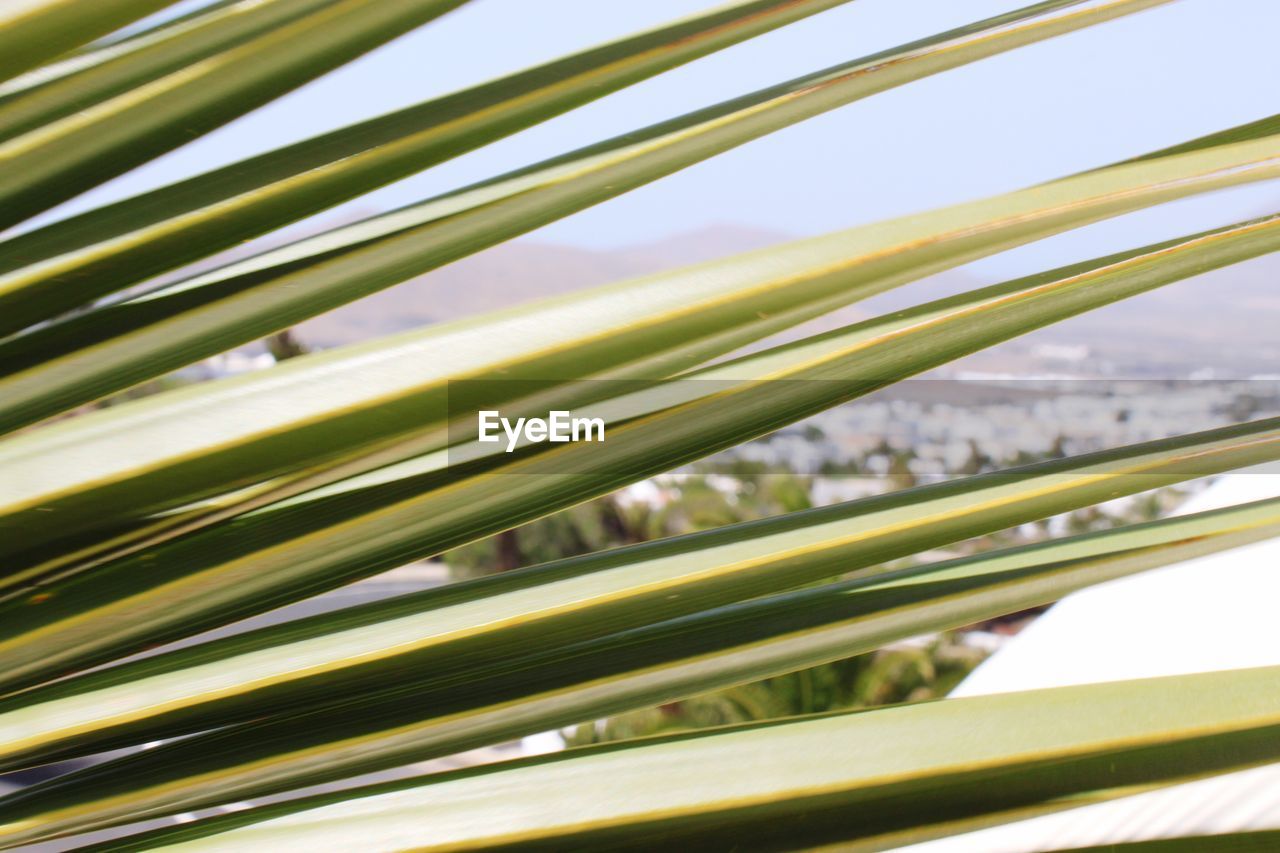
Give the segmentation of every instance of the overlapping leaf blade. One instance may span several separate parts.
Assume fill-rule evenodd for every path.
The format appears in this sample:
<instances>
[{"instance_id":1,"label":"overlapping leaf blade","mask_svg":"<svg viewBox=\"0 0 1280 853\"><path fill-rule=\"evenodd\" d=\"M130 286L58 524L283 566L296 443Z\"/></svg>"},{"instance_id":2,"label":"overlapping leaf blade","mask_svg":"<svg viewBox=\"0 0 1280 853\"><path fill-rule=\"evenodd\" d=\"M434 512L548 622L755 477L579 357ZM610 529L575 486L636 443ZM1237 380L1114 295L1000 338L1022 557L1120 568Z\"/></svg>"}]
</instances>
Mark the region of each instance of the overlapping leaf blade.
<instances>
[{"instance_id":1,"label":"overlapping leaf blade","mask_svg":"<svg viewBox=\"0 0 1280 853\"><path fill-rule=\"evenodd\" d=\"M1064 14L1078 0L1054 0L843 65L681 117L538 165L189 279L139 298L97 310L0 351L0 361L14 368L50 363L9 378L0 387L9 406L0 411L0 429L12 429L274 331L518 235L781 128L886 89L1034 42L1166 2L1162 0L1114 0ZM43 282L47 268L39 264L0 281L0 292L20 293Z\"/></svg>"},{"instance_id":2,"label":"overlapping leaf blade","mask_svg":"<svg viewBox=\"0 0 1280 853\"><path fill-rule=\"evenodd\" d=\"M127 839L117 849L301 849L319 844L371 844L387 850L557 848L651 849L655 846L812 845L837 841L857 849L883 849L887 844L927 839L984 823L1093 802L1134 789L1272 761L1280 756L1280 711L1270 699L1280 687L1280 668L1270 667L960 699L727 728L700 734L641 740L314 797ZM697 772L673 773L675 767L697 768Z\"/></svg>"},{"instance_id":3,"label":"overlapping leaf blade","mask_svg":"<svg viewBox=\"0 0 1280 853\"><path fill-rule=\"evenodd\" d=\"M200 24L208 16L221 14L227 7L245 3L247 0L214 0L188 13L168 16L148 26L141 26L94 42L12 79L0 83L0 105L7 104L44 86L151 44L181 33Z\"/></svg>"},{"instance_id":4,"label":"overlapping leaf blade","mask_svg":"<svg viewBox=\"0 0 1280 853\"><path fill-rule=\"evenodd\" d=\"M0 12L0 81L6 80L121 27L171 5L176 0L97 0L89 5L73 0L10 0Z\"/></svg>"},{"instance_id":5,"label":"overlapping leaf blade","mask_svg":"<svg viewBox=\"0 0 1280 853\"><path fill-rule=\"evenodd\" d=\"M483 379L486 361L477 358L464 368L423 375L422 362L445 339L450 363L478 345L490 364L508 371L507 350L477 338L467 322L303 359L269 372L160 396L12 439L0 447L0 456L17 474L0 513L0 528L21 529L33 547L53 533L61 535L176 506L209 495L440 424L444 412L442 383L449 379ZM776 301L791 293L822 295L795 311L830 307L996 251L1092 221L1194 193L1280 175L1280 135L1116 167L997 197L817 238L701 268L667 281L685 286L697 279L707 312L694 318L736 318L737 332L776 329L796 320L795 313L763 318L734 314L742 304L726 296L737 286ZM45 371L27 372L0 383L16 410L60 387ZM528 358L524 370L541 365L551 379L573 378L597 367L590 360L565 358L573 344L555 343L548 362ZM92 348L73 358L95 373L129 367L136 353L119 363ZM532 335L533 315L514 310L503 318ZM732 333L710 342L722 346L743 341ZM57 374L67 365L54 361L45 369ZM655 292L664 286L659 278L649 283ZM124 505L117 496L126 490L131 501ZM842 283L848 295L831 292ZM599 351L601 338L587 339Z\"/></svg>"},{"instance_id":6,"label":"overlapping leaf blade","mask_svg":"<svg viewBox=\"0 0 1280 853\"><path fill-rule=\"evenodd\" d=\"M442 453L258 512L10 598L0 608L5 626L0 648L10 662L9 685L19 685L292 600L522 522L777 427L948 360L1046 324L1202 270L1274 249L1280 218L1274 217L1149 247L963 295L731 362L622 400L615 411L631 421L614 428L604 445L573 445L476 473L448 470L449 453Z\"/></svg>"},{"instance_id":7,"label":"overlapping leaf blade","mask_svg":"<svg viewBox=\"0 0 1280 853\"><path fill-rule=\"evenodd\" d=\"M840 4L849 0L743 0L726 6L299 142L55 223L0 244L0 333L7 333L259 235L699 57ZM125 72L149 73L176 50L203 50L226 29L245 30L248 15L280 17L282 0L242 15L228 9L229 23L207 22L194 32L117 60ZM81 78L87 76L100 88L112 83L105 71L123 72L109 66L50 87L13 106L0 105L0 123L8 113L32 114L36 109L89 97Z\"/></svg>"},{"instance_id":8,"label":"overlapping leaf blade","mask_svg":"<svg viewBox=\"0 0 1280 853\"><path fill-rule=\"evenodd\" d=\"M544 321L633 300L645 304L647 329L616 320L576 328L572 342L529 341L515 314L397 339L130 409L119 421L94 416L0 448L21 485L10 496L9 528L29 538L0 583L0 649L14 665L0 682L12 690L242 616L527 520L743 440L998 341L1188 275L1274 250L1280 216L1247 222L996 286L707 368L689 368L737 345L890 286L1051 233L1184 195L1279 175L1280 141L1274 117L1021 193L860 230L725 264L694 300L671 298L706 270L565 301L537 316ZM880 561L1108 498L1280 457L1277 418L572 560L236 637L38 687L0 701L12 767L183 733L193 736L4 798L0 818L12 844L334 779L838 659L893 640L1044 602L1091 583L1272 536L1280 529L1277 500L879 575ZM308 800L121 842L125 849L366 846L394 849L834 843L873 850L1278 758L1280 668L924 705L631 744ZM1083 0L1051 0L606 143L0 343L7 429L23 425L466 254L860 95L1166 0L1112 0L1050 18ZM255 159L240 185L215 173L0 244L0 304L12 331L375 185L588 98L570 85L483 124L448 116L449 133L413 132L401 113ZM129 133L163 148L165 105L132 127L130 82L161 86L203 49L212 69L237 54L208 41L226 3L185 20L93 46L0 88L0 123L62 119L9 142L13 152L45 133L50 163L29 154L3 177L17 193L13 216L57 199L79 167L92 183L118 167ZM502 399L518 407L587 399L610 412L610 444L494 454L448 435L442 383L511 373L551 387ZM681 61L842 0L746 0L689 21ZM390 37L393 17L432 0L263 1L240 49L364 3L365 41ZM614 89L677 58L632 40L626 60L589 51L550 65ZM528 343L414 381L410 362L468 336L477 349L506 329ZM155 445L115 466L88 452L79 478L47 466L84 448L111 451L129 431ZM137 15L145 2L107 0L42 50L64 51L113 14ZM667 377L678 378L631 391L587 392L578 377ZM373 378L382 385L300 409L315 386ZM215 416L221 406L266 418L243 432ZM182 104L187 118L217 124L220 106ZM711 769L715 782L670 774L674 761ZM848 571L855 579L819 589L777 593ZM555 807L578 792L593 798L581 814ZM53 21L64 2L25 0ZM80 122L67 112L107 97ZM42 451L47 474L19 457ZM291 85L267 72L263 87Z\"/></svg>"},{"instance_id":9,"label":"overlapping leaf blade","mask_svg":"<svg viewBox=\"0 0 1280 853\"><path fill-rule=\"evenodd\" d=\"M11 226L182 145L379 46L463 4L467 0L335 0L316 11L253 40L166 75L86 110L0 143L0 158L6 165L0 176L0 228ZM83 9L83 3L65 4L74 10ZM113 6L125 0L107 0Z\"/></svg>"},{"instance_id":10,"label":"overlapping leaf blade","mask_svg":"<svg viewBox=\"0 0 1280 853\"><path fill-rule=\"evenodd\" d=\"M39 822L49 831L83 828L158 811L192 808L401 764L847 657L897 640L1043 604L1083 586L1275 536L1280 530L1280 501L1274 500L914 568L740 604L574 645L575 631L547 628L531 643L507 630L504 642L482 658L455 646L437 661L407 660L363 680L329 672L317 681L344 684L344 700L311 691L321 710L236 728L165 747L44 786L0 804L0 817ZM272 677L262 661L293 656L301 668L316 660L307 645L345 646L352 660L359 659L361 629L404 653L404 621L428 594L233 638L65 682L11 700L0 711L0 732L26 731L26 761L54 759L234 720L234 714L188 716L176 727L171 719L182 706L173 688L225 697L231 687L253 692L252 715L294 708L305 694L294 693L287 702L262 687L267 680L301 675L278 667ZM817 534L806 560L817 561L831 542ZM421 613L448 622L452 604ZM473 603L484 603L486 591L477 587ZM231 678L216 677L220 666Z\"/></svg>"},{"instance_id":11,"label":"overlapping leaf blade","mask_svg":"<svg viewBox=\"0 0 1280 853\"><path fill-rule=\"evenodd\" d=\"M165 27L64 60L62 69L38 69L31 75L34 79L23 97L0 101L0 141L20 135L143 85L159 77L243 43L282 24L323 8L329 0L270 0L266 2L242 2L224 5ZM10 81L18 88L25 80Z\"/></svg>"}]
</instances>

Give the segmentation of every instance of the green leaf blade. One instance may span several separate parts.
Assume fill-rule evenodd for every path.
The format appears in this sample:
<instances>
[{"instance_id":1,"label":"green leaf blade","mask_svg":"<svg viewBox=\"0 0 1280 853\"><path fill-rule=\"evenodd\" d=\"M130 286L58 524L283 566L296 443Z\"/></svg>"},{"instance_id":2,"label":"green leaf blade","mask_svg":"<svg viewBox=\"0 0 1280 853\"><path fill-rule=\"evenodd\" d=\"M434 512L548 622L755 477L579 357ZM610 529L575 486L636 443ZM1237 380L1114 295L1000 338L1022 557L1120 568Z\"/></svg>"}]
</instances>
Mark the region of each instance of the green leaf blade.
<instances>
[{"instance_id":1,"label":"green leaf blade","mask_svg":"<svg viewBox=\"0 0 1280 853\"><path fill-rule=\"evenodd\" d=\"M360 668L403 682L405 673L474 665L537 649L539 643L563 640L566 630L582 637L646 622L658 611L668 617L794 587L1099 501L1280 457L1280 428L1274 420L1015 469L590 556L272 629L133 665L134 678L108 702L67 682L51 692L73 691L63 718L47 709L21 710L27 700L16 697L8 750L12 760L46 752L68 734L79 744L86 733L128 729L139 720L223 699L236 714L247 697L258 714L274 700L290 706L307 693L307 679L327 692L336 679L354 684ZM104 608L94 595L89 606L59 626L56 611L75 606L76 586L51 587L36 600L6 605L5 623L13 628L0 647L13 663L10 679L37 671L46 678L56 673L60 656L79 656L150 629L161 611L189 627L195 600L204 608L227 600L226 574L218 573L175 587L176 577L151 595L124 596ZM95 580L117 591L140 581L124 570ZM154 683L139 693L141 673L157 673ZM197 713L187 724L209 725L217 719ZM118 673L79 681L90 687L100 678L112 683ZM243 573L235 585L249 588L253 578ZM119 708L118 718L102 714L102 707Z\"/></svg>"},{"instance_id":2,"label":"green leaf blade","mask_svg":"<svg viewBox=\"0 0 1280 853\"><path fill-rule=\"evenodd\" d=\"M21 97L0 100L0 142L28 132L140 86L162 76L246 42L278 26L322 8L328 0L273 0L267 3L216 4L212 10L191 16L187 21L154 30L65 61L69 73L57 77L57 69L37 69L30 90Z\"/></svg>"},{"instance_id":3,"label":"green leaf blade","mask_svg":"<svg viewBox=\"0 0 1280 853\"><path fill-rule=\"evenodd\" d=\"M889 52L854 61L617 138L529 168L182 282L137 301L92 312L74 323L50 350L41 347L38 358L49 360L69 341L83 341L80 353L110 371L62 364L63 378L42 398L23 388L5 390L12 408L0 414L0 430L46 417L84 397L92 399L282 328L531 230L784 127L896 86L1038 41L1158 5L1169 0L1117 0L1079 11L1053 15L1081 0L1053 0ZM47 265L0 279L0 293L39 292L50 284ZM27 364L34 355L18 353L16 363ZM3 353L3 362L15 363L14 354ZM78 375L69 389L67 374Z\"/></svg>"},{"instance_id":4,"label":"green leaf blade","mask_svg":"<svg viewBox=\"0 0 1280 853\"><path fill-rule=\"evenodd\" d=\"M176 625L189 633L213 625L210 611L243 615L403 563L528 520L761 433L916 372L1043 325L1202 270L1273 250L1280 228L1277 216L1138 250L933 303L888 319L871 321L693 374L695 381L678 380L614 403L620 423L605 446L577 445L529 459L512 459L487 473L451 472L446 463L455 450L416 460L352 483L211 526L209 530L90 569L84 578L68 577L23 593L18 587L3 608L12 631L4 648L13 662L10 676L21 682L100 660L102 655L173 637ZM100 622L84 622L83 613L96 610L120 615ZM43 602L50 592L55 603L24 607L28 594ZM147 567L168 566L163 584ZM136 616L145 612L155 621L140 624ZM44 640L29 633L39 624ZM267 563L257 549L270 550Z\"/></svg>"},{"instance_id":5,"label":"green leaf blade","mask_svg":"<svg viewBox=\"0 0 1280 853\"><path fill-rule=\"evenodd\" d=\"M1270 698L1280 686L1280 668L1271 667L939 701L864 712L817 716L593 748L309 798L127 839L123 849L240 849L251 846L375 843L389 850L477 850L536 844L588 848L669 844L716 847L736 844L860 842L878 847L947 834L973 825L1123 795L1131 790L1274 761L1280 754L1280 717ZM700 773L671 773L679 766L700 768Z\"/></svg>"},{"instance_id":6,"label":"green leaf blade","mask_svg":"<svg viewBox=\"0 0 1280 853\"><path fill-rule=\"evenodd\" d=\"M268 34L150 82L81 113L0 143L0 157L7 165L0 177L0 228L7 228L188 142L409 31L463 4L466 0L337 0Z\"/></svg>"},{"instance_id":7,"label":"green leaf blade","mask_svg":"<svg viewBox=\"0 0 1280 853\"><path fill-rule=\"evenodd\" d=\"M672 68L843 3L849 0L739 0L739 2L296 143L45 227L0 244L0 268L9 280L0 285L0 333L9 333L145 279L232 246L439 163ZM86 98L78 76L62 85L64 90L36 95L53 101L61 94ZM11 107L26 114L42 106L32 98ZM146 54L127 65L151 68L157 63ZM188 37L180 43L189 50L197 48Z\"/></svg>"},{"instance_id":8,"label":"green leaf blade","mask_svg":"<svg viewBox=\"0 0 1280 853\"><path fill-rule=\"evenodd\" d=\"M171 5L176 0L97 0L90 8L74 0L11 0L0 13L0 81L6 80L101 36Z\"/></svg>"},{"instance_id":9,"label":"green leaf blade","mask_svg":"<svg viewBox=\"0 0 1280 853\"><path fill-rule=\"evenodd\" d=\"M397 437L397 432L420 427L446 376L422 377L421 356L442 333L439 327L345 350L356 370L340 368L343 350L297 360L258 377L248 376L138 402L16 438L0 446L0 456L21 475L0 506L0 527L18 525L31 545L38 545L44 529L64 536L87 523L109 524L115 511L154 512L248 483L248 477L261 477L267 459L273 475ZM946 268L1085 223L1187 195L1280 175L1280 137L1270 137L1084 175L998 197L855 229L724 262L720 287L750 284L768 299L808 291L829 294L806 304L808 308L832 307ZM164 323L142 333L164 349L117 347L118 356L95 348L0 381L10 412L66 391L55 376L89 370L96 382L108 381L183 344ZM552 378L584 378L582 359L573 375L570 360L547 362L533 358L523 366L562 364L543 375ZM312 419L316 405L343 410L347 417L325 425ZM240 409L279 413L270 420L247 421L230 407L233 400ZM731 301L706 289L708 311L735 309ZM447 350L453 363L459 358L458 339L472 339L464 322ZM481 360L448 378L485 378ZM755 322L757 330L786 327L787 316ZM240 315L237 307L219 303L229 328ZM686 281L702 281L714 265L689 270ZM313 374L328 383L328 397L316 398ZM126 487L134 499L128 508L111 495ZM283 406L283 389L293 376L292 409ZM290 424L308 425L306 441L298 431L286 437ZM532 318L517 310L513 322L529 326ZM378 364L378 376L364 368L372 356ZM105 441L114 449L109 455L96 450ZM624 325L610 334L638 334ZM319 279L307 277L307 289L319 287ZM850 295L829 295L840 284ZM83 481L95 483L92 491L78 488ZM362 266L358 252L347 263Z\"/></svg>"}]
</instances>

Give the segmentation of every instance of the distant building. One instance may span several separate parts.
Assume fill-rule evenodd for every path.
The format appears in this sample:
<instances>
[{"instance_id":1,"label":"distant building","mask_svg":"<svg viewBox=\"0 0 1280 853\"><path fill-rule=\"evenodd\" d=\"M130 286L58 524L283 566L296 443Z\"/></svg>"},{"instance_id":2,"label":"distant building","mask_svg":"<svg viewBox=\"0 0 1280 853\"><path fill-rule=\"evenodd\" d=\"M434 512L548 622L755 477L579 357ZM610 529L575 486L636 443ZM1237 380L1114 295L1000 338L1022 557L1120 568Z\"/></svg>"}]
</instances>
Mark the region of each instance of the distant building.
<instances>
[{"instance_id":1,"label":"distant building","mask_svg":"<svg viewBox=\"0 0 1280 853\"><path fill-rule=\"evenodd\" d=\"M1275 611L1280 598L1280 539L1272 539L1096 586L1066 597L976 669L951 695L957 697L1209 671L1280 665L1280 622ZM912 853L1026 853L1179 836L1280 828L1280 764L1274 764L908 847ZM1280 474L1273 468L1224 476L1181 506L1180 515L1280 496Z\"/></svg>"}]
</instances>

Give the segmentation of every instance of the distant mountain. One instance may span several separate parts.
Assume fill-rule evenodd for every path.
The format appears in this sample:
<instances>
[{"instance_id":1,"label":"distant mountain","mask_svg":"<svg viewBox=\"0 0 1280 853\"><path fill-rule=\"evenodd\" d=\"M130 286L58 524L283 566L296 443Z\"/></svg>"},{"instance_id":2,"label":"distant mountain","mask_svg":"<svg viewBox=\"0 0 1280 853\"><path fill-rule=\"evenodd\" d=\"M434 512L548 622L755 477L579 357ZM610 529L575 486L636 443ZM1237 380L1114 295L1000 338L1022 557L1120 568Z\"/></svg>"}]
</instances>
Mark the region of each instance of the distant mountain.
<instances>
[{"instance_id":1,"label":"distant mountain","mask_svg":"<svg viewBox=\"0 0 1280 853\"><path fill-rule=\"evenodd\" d=\"M1098 313L1087 323L1074 321L1078 333L1092 337L1137 334L1143 339L1180 345L1190 341L1198 345L1236 347L1243 343L1273 347L1280 343L1277 326L1280 315L1280 255L1271 255L1205 274L1161 288L1133 299L1118 303Z\"/></svg>"},{"instance_id":2,"label":"distant mountain","mask_svg":"<svg viewBox=\"0 0 1280 853\"><path fill-rule=\"evenodd\" d=\"M1033 333L1000 348L1001 354L1026 357L1065 346L1087 347L1090 353L1082 368L1109 367L1123 374L1248 376L1258 374L1280 375L1280 254L1260 258L1181 281Z\"/></svg>"},{"instance_id":3,"label":"distant mountain","mask_svg":"<svg viewBox=\"0 0 1280 853\"><path fill-rule=\"evenodd\" d=\"M1050 327L957 363L957 369L1013 373L1066 372L1083 374L1142 373L1179 376L1207 369L1233 375L1280 372L1280 258L1279 254L1202 275ZM668 269L770 246L792 238L782 233L732 225L719 225L632 247L598 251L519 240L486 251L303 323L296 331L311 345L327 348ZM781 336L783 340L817 332L983 285L964 271L953 271L916 282L849 307Z\"/></svg>"},{"instance_id":4,"label":"distant mountain","mask_svg":"<svg viewBox=\"0 0 1280 853\"><path fill-rule=\"evenodd\" d=\"M763 248L792 239L792 235L741 226L716 225L654 242L618 249L597 251L521 240L503 244L301 324L296 331L306 343L326 348L509 306L515 302L525 302ZM897 303L883 296L834 313L783 336L789 338L834 328L898 307ZM947 273L910 286L920 299L934 298L934 293L958 292L982 284L961 273Z\"/></svg>"},{"instance_id":5,"label":"distant mountain","mask_svg":"<svg viewBox=\"0 0 1280 853\"><path fill-rule=\"evenodd\" d=\"M301 339L315 346L331 347L397 331L510 306L515 303L544 298L768 246L789 239L785 234L733 226L713 226L660 241L616 250L596 251L520 240L503 244L313 319L297 327Z\"/></svg>"}]
</instances>

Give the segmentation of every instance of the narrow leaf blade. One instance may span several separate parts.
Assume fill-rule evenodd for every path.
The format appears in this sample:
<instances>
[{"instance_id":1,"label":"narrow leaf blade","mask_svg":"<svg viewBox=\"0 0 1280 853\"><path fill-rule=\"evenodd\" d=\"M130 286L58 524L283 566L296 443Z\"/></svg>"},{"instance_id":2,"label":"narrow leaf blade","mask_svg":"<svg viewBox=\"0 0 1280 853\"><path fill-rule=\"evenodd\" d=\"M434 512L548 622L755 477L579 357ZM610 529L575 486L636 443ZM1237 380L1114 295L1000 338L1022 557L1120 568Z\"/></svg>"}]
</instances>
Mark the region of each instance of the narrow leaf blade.
<instances>
[{"instance_id":1,"label":"narrow leaf blade","mask_svg":"<svg viewBox=\"0 0 1280 853\"><path fill-rule=\"evenodd\" d=\"M0 243L0 334L11 332L290 223L704 55L849 1L845 0L741 0L729 5L290 145L44 227ZM173 45L171 39L132 53L88 75L79 74L9 107L0 104L0 122L77 105L93 95L82 79L87 75L100 92L126 75L135 80L172 61L174 53L203 51L242 32L271 23L293 7L278 0L247 23L237 9L228 10L234 29L211 20Z\"/></svg>"}]
</instances>

